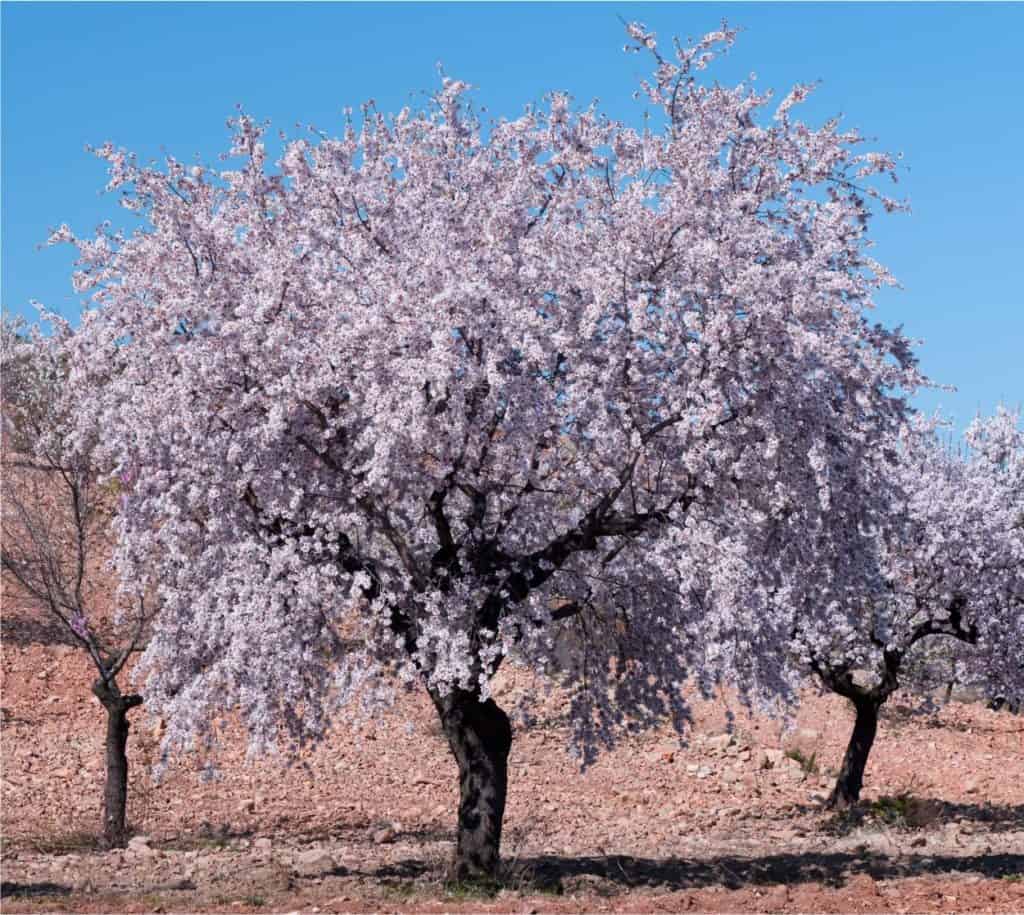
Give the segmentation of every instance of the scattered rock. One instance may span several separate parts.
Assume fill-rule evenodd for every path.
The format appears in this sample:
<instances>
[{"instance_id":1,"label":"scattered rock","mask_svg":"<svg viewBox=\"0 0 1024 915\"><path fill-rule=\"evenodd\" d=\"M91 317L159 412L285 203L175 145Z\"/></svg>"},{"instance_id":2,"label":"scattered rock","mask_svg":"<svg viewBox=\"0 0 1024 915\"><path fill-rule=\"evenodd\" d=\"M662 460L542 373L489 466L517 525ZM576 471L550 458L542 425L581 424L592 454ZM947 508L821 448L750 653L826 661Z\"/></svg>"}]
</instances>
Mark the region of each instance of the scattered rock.
<instances>
[{"instance_id":1,"label":"scattered rock","mask_svg":"<svg viewBox=\"0 0 1024 915\"><path fill-rule=\"evenodd\" d=\"M397 833L392 827L385 827L374 832L373 837L374 844L380 845L393 843L397 838Z\"/></svg>"},{"instance_id":2,"label":"scattered rock","mask_svg":"<svg viewBox=\"0 0 1024 915\"><path fill-rule=\"evenodd\" d=\"M696 777L703 780L709 777L713 774L713 770L710 767L702 766L698 768L696 773Z\"/></svg>"},{"instance_id":3,"label":"scattered rock","mask_svg":"<svg viewBox=\"0 0 1024 915\"><path fill-rule=\"evenodd\" d=\"M246 880L261 891L277 892L286 891L292 887L292 879L288 869L278 862L270 862L249 867L245 869ZM334 866L332 861L327 870Z\"/></svg>"},{"instance_id":4,"label":"scattered rock","mask_svg":"<svg viewBox=\"0 0 1024 915\"><path fill-rule=\"evenodd\" d=\"M323 848L315 847L306 850L296 855L293 861L293 870L301 876L319 876L334 869L334 860Z\"/></svg>"},{"instance_id":5,"label":"scattered rock","mask_svg":"<svg viewBox=\"0 0 1024 915\"><path fill-rule=\"evenodd\" d=\"M742 779L742 773L734 769L726 769L722 772L721 777L722 781L728 784L732 784L738 782Z\"/></svg>"},{"instance_id":6,"label":"scattered rock","mask_svg":"<svg viewBox=\"0 0 1024 915\"><path fill-rule=\"evenodd\" d=\"M130 844L124 853L126 860L144 860L159 857L159 852L148 845L149 844Z\"/></svg>"},{"instance_id":7,"label":"scattered rock","mask_svg":"<svg viewBox=\"0 0 1024 915\"><path fill-rule=\"evenodd\" d=\"M735 742L734 735L727 733L706 738L704 744L707 749L717 752L723 752Z\"/></svg>"},{"instance_id":8,"label":"scattered rock","mask_svg":"<svg viewBox=\"0 0 1024 915\"><path fill-rule=\"evenodd\" d=\"M878 887L876 882L870 875L861 873L853 876L848 879L845 885L848 890L855 895L874 896L878 896Z\"/></svg>"},{"instance_id":9,"label":"scattered rock","mask_svg":"<svg viewBox=\"0 0 1024 915\"><path fill-rule=\"evenodd\" d=\"M787 905L789 901L789 890L787 886L783 885L768 888L760 902L765 912L782 911Z\"/></svg>"},{"instance_id":10,"label":"scattered rock","mask_svg":"<svg viewBox=\"0 0 1024 915\"><path fill-rule=\"evenodd\" d=\"M272 838L267 837L259 837L254 840L253 846L256 851L267 852L271 850L273 846Z\"/></svg>"}]
</instances>

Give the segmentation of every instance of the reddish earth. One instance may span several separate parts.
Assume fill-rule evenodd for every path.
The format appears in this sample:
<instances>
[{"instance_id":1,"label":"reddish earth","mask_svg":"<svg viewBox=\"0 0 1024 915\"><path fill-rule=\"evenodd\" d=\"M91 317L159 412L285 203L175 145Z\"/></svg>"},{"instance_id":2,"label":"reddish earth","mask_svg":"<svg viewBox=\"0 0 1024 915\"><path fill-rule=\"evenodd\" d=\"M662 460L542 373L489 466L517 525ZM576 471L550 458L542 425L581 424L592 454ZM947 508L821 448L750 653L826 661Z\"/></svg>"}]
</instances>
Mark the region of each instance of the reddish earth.
<instances>
[{"instance_id":1,"label":"reddish earth","mask_svg":"<svg viewBox=\"0 0 1024 915\"><path fill-rule=\"evenodd\" d=\"M247 764L240 734L228 734L217 758L220 778L204 782L200 759L182 758L158 787L149 774L159 730L138 711L128 751L133 764L130 814L137 837L128 851L102 852L96 848L102 775L103 711L88 691L91 672L85 659L44 626L5 610L2 673L2 904L4 912L339 911L626 912L1024 912L1024 718L956 701L927 716L890 703L867 774L864 806L852 816L839 819L820 808L853 721L842 699L811 696L801 709L792 734L735 706L734 736L714 738L726 729L728 702L695 703L690 745L682 749L668 731L632 739L582 774L565 752L558 696L551 697L536 726L517 734L512 754L503 889L492 897L444 884L457 794L455 768L423 697L409 696L375 726L344 727L290 768L266 759ZM818 775L768 750L794 747L815 758ZM502 682L498 701L532 686L525 676L511 673Z\"/></svg>"}]
</instances>

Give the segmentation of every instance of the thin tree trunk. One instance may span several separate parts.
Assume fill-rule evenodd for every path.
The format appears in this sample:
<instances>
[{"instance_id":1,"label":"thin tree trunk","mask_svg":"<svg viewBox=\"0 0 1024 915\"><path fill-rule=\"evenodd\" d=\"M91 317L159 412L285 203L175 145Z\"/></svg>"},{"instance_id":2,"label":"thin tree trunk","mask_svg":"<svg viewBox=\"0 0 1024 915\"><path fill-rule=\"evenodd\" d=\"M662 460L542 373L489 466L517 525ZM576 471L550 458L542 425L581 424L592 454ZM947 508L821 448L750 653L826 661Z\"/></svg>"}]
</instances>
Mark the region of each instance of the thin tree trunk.
<instances>
[{"instance_id":1,"label":"thin tree trunk","mask_svg":"<svg viewBox=\"0 0 1024 915\"><path fill-rule=\"evenodd\" d=\"M877 733L879 710L884 699L864 697L853 700L856 710L856 717L853 730L836 783L827 803L828 808L845 809L859 801L866 764Z\"/></svg>"},{"instance_id":2,"label":"thin tree trunk","mask_svg":"<svg viewBox=\"0 0 1024 915\"><path fill-rule=\"evenodd\" d=\"M143 702L139 695L121 695L115 684L109 685L99 679L94 685L93 690L104 706L107 713L107 722L105 746L106 756L106 778L104 792L103 821L103 840L105 845L112 848L123 847L127 844L128 834L126 815L128 780L128 763L126 750L129 728L127 712Z\"/></svg>"},{"instance_id":3,"label":"thin tree trunk","mask_svg":"<svg viewBox=\"0 0 1024 915\"><path fill-rule=\"evenodd\" d=\"M445 697L431 692L448 742L459 768L460 790L456 849L453 875L456 880L493 880L497 874L502 826L507 794L507 763L512 741L511 725L507 715L491 698L482 703L476 693L455 689Z\"/></svg>"}]
</instances>

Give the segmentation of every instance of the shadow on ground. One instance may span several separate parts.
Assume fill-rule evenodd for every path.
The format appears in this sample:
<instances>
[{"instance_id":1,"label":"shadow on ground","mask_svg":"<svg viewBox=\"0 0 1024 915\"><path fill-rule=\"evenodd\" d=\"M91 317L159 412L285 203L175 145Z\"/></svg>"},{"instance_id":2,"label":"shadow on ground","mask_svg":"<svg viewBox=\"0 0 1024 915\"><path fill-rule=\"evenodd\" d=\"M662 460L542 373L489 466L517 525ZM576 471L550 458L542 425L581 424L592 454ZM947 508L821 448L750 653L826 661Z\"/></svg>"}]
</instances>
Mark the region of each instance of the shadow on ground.
<instances>
[{"instance_id":1,"label":"shadow on ground","mask_svg":"<svg viewBox=\"0 0 1024 915\"><path fill-rule=\"evenodd\" d=\"M568 857L544 856L522 859L511 865L513 871L503 882L515 882L520 889L550 891L600 881L610 890L660 889L670 891L723 885L729 889L780 884L816 883L838 888L852 878L865 874L877 880L927 876L951 876L973 874L996 878L1024 873L1024 854L961 856L907 856L896 858L875 855L865 856L846 853L777 854L754 858L722 856L700 860L652 859L623 856ZM422 860L409 859L360 875L381 880L417 880L437 878L436 866Z\"/></svg>"},{"instance_id":2,"label":"shadow on ground","mask_svg":"<svg viewBox=\"0 0 1024 915\"><path fill-rule=\"evenodd\" d=\"M7 899L59 896L71 895L72 891L71 887L50 882L29 883L5 882L0 883L0 898Z\"/></svg>"},{"instance_id":3,"label":"shadow on ground","mask_svg":"<svg viewBox=\"0 0 1024 915\"><path fill-rule=\"evenodd\" d=\"M6 611L0 618L0 638L5 644L22 647L32 644L77 646L74 637L60 621L52 618L39 618L19 613Z\"/></svg>"},{"instance_id":4,"label":"shadow on ground","mask_svg":"<svg viewBox=\"0 0 1024 915\"><path fill-rule=\"evenodd\" d=\"M964 821L985 825L987 832L996 832L1024 830L1024 804L957 803L935 798L912 796L914 801L921 806L933 810L927 825L934 828L936 824ZM820 829L829 834L842 834L862 825L867 825L872 806L871 801L864 801L847 811L830 812L818 804L796 804L764 817L765 821L791 825L794 815L808 815L831 816L820 823ZM839 825L845 825L846 829L839 829Z\"/></svg>"},{"instance_id":5,"label":"shadow on ground","mask_svg":"<svg viewBox=\"0 0 1024 915\"><path fill-rule=\"evenodd\" d=\"M603 856L581 857L539 856L508 862L505 873L489 892L506 887L525 894L540 893L586 892L607 896L633 891L669 892L718 887L735 890L776 885L816 884L837 889L862 874L879 881L920 877L952 877L969 874L995 879L1024 873L1024 853L968 856L888 856L809 852L756 857L720 856L696 860L642 858L629 856ZM412 858L374 869L361 870L337 867L317 876L318 881L330 877L377 883L383 890L393 886L406 891L447 886L440 861ZM73 896L72 887L50 882L29 883L3 882L0 895L7 900ZM181 882L171 885L137 886L132 889L133 896L156 891L197 890L195 883ZM255 885L246 888L252 894L265 888ZM292 883L293 890L306 881L300 877Z\"/></svg>"}]
</instances>

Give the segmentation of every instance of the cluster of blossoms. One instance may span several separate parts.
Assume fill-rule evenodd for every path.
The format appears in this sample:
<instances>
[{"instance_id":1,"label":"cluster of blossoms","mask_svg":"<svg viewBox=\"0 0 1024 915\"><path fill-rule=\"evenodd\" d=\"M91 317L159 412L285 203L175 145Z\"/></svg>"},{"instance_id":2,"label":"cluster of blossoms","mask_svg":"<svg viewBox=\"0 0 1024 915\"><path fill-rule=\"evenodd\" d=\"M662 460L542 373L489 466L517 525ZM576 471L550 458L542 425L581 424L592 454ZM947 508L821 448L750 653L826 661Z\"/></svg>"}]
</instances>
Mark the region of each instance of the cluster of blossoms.
<instances>
[{"instance_id":1,"label":"cluster of blossoms","mask_svg":"<svg viewBox=\"0 0 1024 915\"><path fill-rule=\"evenodd\" d=\"M684 678L738 683L759 700L791 695L800 673L779 646L810 635L820 617L830 638L854 632L902 559L867 543L889 514L907 393L921 383L907 338L868 320L873 292L892 278L867 252L870 203L900 207L874 187L875 177L894 177L894 162L833 120L814 130L793 116L810 87L799 86L761 123L771 93L700 84L695 75L736 38L727 28L665 58L653 34L635 24L629 34L657 65L641 91L663 114L661 126L637 131L555 93L544 107L483 127L466 101L468 85L447 79L427 110L383 116L371 106L339 136L292 140L271 168L261 126L245 114L232 120L231 168L143 165L110 144L98 150L125 205L145 219L146 228L128 236L104 227L92 241L55 233L79 247L77 287L94 301L71 345L80 431L101 429L105 460L134 479L118 518L120 578L160 581L161 616L144 658L148 701L168 718L167 748L186 745L226 709L241 713L257 747L322 735L341 701L378 704L394 683L422 684L433 698L462 769L483 765L474 749L508 730L489 693L491 678L506 659L554 676L571 691L575 741L587 760L619 732L669 717L681 728L687 714L678 687ZM503 762L495 750L486 765L503 786Z\"/></svg>"}]
</instances>

